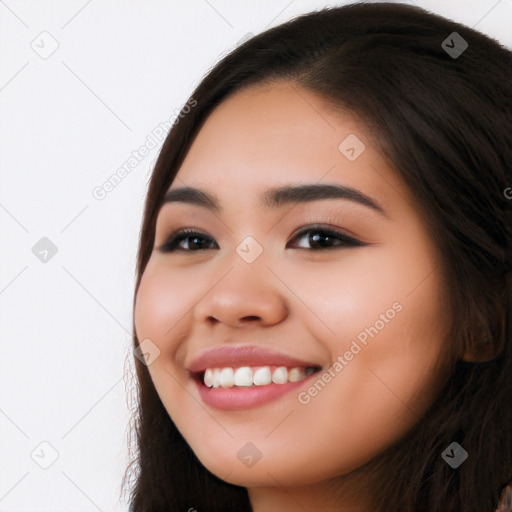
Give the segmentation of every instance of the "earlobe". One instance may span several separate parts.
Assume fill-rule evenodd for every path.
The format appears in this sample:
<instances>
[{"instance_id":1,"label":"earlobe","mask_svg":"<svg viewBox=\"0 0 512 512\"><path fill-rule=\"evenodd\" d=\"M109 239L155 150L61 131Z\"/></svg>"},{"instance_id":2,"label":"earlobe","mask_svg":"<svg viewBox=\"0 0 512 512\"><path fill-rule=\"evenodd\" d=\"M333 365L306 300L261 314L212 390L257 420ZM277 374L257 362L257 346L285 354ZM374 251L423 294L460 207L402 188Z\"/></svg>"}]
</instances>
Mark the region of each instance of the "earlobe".
<instances>
[{"instance_id":1,"label":"earlobe","mask_svg":"<svg viewBox=\"0 0 512 512\"><path fill-rule=\"evenodd\" d=\"M496 345L486 340L485 341L474 343L472 347L464 351L462 359L464 362L479 363L487 362L493 359L501 352L496 350Z\"/></svg>"},{"instance_id":2,"label":"earlobe","mask_svg":"<svg viewBox=\"0 0 512 512\"><path fill-rule=\"evenodd\" d=\"M486 303L482 303L470 317L472 319L468 324L466 338L463 346L461 359L466 362L477 363L481 363L490 361L500 355L504 351L507 327L510 323L510 303L507 299L506 292L507 288L505 285L501 291Z\"/></svg>"},{"instance_id":3,"label":"earlobe","mask_svg":"<svg viewBox=\"0 0 512 512\"><path fill-rule=\"evenodd\" d=\"M488 326L482 326L475 330L468 343L468 345L464 350L462 360L466 362L477 363L481 363L490 361L499 355L503 349L503 340L500 332L496 333L489 330Z\"/></svg>"}]
</instances>

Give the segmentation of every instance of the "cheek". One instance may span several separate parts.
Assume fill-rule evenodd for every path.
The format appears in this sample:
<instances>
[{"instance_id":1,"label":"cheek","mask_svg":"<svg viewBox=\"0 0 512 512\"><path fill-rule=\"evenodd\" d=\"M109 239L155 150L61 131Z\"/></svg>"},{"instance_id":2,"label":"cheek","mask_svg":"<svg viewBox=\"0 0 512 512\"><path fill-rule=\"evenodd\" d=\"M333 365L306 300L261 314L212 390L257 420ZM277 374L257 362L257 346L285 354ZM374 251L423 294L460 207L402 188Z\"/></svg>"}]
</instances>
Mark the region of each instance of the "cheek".
<instances>
[{"instance_id":1,"label":"cheek","mask_svg":"<svg viewBox=\"0 0 512 512\"><path fill-rule=\"evenodd\" d=\"M134 321L136 334L140 344L148 338L158 348L159 354L147 368L157 391L171 417L177 416L184 400L181 387L177 384L178 380L187 378L188 374L183 369L172 364L180 347L180 340L186 338L190 322L187 313L191 307L192 293L183 273L171 271L159 262L150 259L142 276L137 293L134 310Z\"/></svg>"},{"instance_id":2,"label":"cheek","mask_svg":"<svg viewBox=\"0 0 512 512\"><path fill-rule=\"evenodd\" d=\"M432 271L434 266L421 249L416 256L398 246L395 250L381 250L377 247L367 248L363 250L343 253L338 261L326 261L311 265L306 271L300 265L279 269L284 281L293 283L294 291L301 304L297 303L297 309L304 313L303 317L317 339L324 340L329 339L329 343L340 350L344 349L344 340L350 340L377 323L377 327L380 332L384 324L386 332L391 324L402 324L402 329L429 327L438 320L443 306L439 290L438 275ZM392 341L398 344L406 341L398 334ZM400 314L395 309L401 309Z\"/></svg>"},{"instance_id":3,"label":"cheek","mask_svg":"<svg viewBox=\"0 0 512 512\"><path fill-rule=\"evenodd\" d=\"M302 281L295 291L309 307L303 318L307 330L329 347L334 377L325 386L321 383L306 390L303 401L307 401L308 416L318 418L318 423L324 425L324 435L318 437L319 451L325 455L332 449L332 439L345 439L339 460L349 460L347 446L358 446L358 451L351 454L359 463L363 463L383 447L401 436L416 423L434 399L444 373L437 365L445 341L449 320L442 301L440 280L431 260L425 261L425 250L419 250L417 259L409 253L399 250L388 254L381 253L375 265L375 256L367 252L345 258L343 264L332 262L310 273L314 278Z\"/></svg>"},{"instance_id":4,"label":"cheek","mask_svg":"<svg viewBox=\"0 0 512 512\"><path fill-rule=\"evenodd\" d=\"M156 343L161 351L167 351L171 348L167 342L163 345L163 340L168 340L175 337L176 332L180 332L181 322L186 321L185 314L190 307L185 307L189 302L186 295L192 295L191 288L187 286L185 276L177 272L170 272L160 265L158 266L150 260L147 265L141 280L137 294L134 311L134 318L136 333L139 340L149 338Z\"/></svg>"},{"instance_id":5,"label":"cheek","mask_svg":"<svg viewBox=\"0 0 512 512\"><path fill-rule=\"evenodd\" d=\"M403 361L409 357L419 365L423 355L425 361L435 358L442 345L449 320L441 292L442 284L432 256L426 247L418 243L414 254L397 244L394 250L365 250L349 254L341 260L321 264L307 272L295 270L302 278L294 280L294 291L309 308L299 307L304 310L303 318L315 338L329 344L332 356L343 354L356 338L365 347L364 356L357 357L367 363L379 365L386 360L401 366ZM291 272L285 279L292 280L293 276Z\"/></svg>"}]
</instances>

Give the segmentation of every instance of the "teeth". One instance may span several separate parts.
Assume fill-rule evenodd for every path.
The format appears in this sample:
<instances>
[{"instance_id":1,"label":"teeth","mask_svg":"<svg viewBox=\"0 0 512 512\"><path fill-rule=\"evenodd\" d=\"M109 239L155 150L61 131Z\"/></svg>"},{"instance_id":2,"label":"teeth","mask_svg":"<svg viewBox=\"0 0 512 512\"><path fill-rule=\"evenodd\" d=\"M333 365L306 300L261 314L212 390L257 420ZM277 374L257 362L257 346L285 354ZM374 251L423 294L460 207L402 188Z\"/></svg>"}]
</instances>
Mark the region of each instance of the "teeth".
<instances>
[{"instance_id":1,"label":"teeth","mask_svg":"<svg viewBox=\"0 0 512 512\"><path fill-rule=\"evenodd\" d=\"M291 382L297 382L303 379L306 375L305 368L301 368L295 367L297 368L292 368L289 372L288 376L288 380Z\"/></svg>"},{"instance_id":2,"label":"teeth","mask_svg":"<svg viewBox=\"0 0 512 512\"><path fill-rule=\"evenodd\" d=\"M204 382L207 387L212 387L213 385L213 371L209 368L205 371L204 378Z\"/></svg>"},{"instance_id":3,"label":"teeth","mask_svg":"<svg viewBox=\"0 0 512 512\"><path fill-rule=\"evenodd\" d=\"M220 370L218 369L214 369L213 371L213 375L212 384L214 388L216 388L220 387L221 380L220 379Z\"/></svg>"},{"instance_id":4,"label":"teeth","mask_svg":"<svg viewBox=\"0 0 512 512\"><path fill-rule=\"evenodd\" d=\"M220 377L220 383L221 387L226 388L231 387L233 386L235 381L233 369L231 368L225 368L221 370Z\"/></svg>"},{"instance_id":5,"label":"teeth","mask_svg":"<svg viewBox=\"0 0 512 512\"><path fill-rule=\"evenodd\" d=\"M269 366L258 369L253 375L254 385L266 385L271 383L271 374Z\"/></svg>"},{"instance_id":6,"label":"teeth","mask_svg":"<svg viewBox=\"0 0 512 512\"><path fill-rule=\"evenodd\" d=\"M270 366L259 367L253 368L246 366L235 369L231 367L219 368L209 368L205 370L204 377L204 384L210 388L223 388L259 386L267 385L272 383L277 384L284 384L288 382L297 382L302 380L315 371L313 368L295 367L289 369L283 366L275 368L272 372Z\"/></svg>"},{"instance_id":7,"label":"teeth","mask_svg":"<svg viewBox=\"0 0 512 512\"><path fill-rule=\"evenodd\" d=\"M274 372L272 376L272 382L278 384L283 384L287 382L288 380L288 371L286 367L278 367Z\"/></svg>"},{"instance_id":8,"label":"teeth","mask_svg":"<svg viewBox=\"0 0 512 512\"><path fill-rule=\"evenodd\" d=\"M234 374L234 384L237 386L253 386L253 375L251 369L248 367L242 367L238 368Z\"/></svg>"}]
</instances>

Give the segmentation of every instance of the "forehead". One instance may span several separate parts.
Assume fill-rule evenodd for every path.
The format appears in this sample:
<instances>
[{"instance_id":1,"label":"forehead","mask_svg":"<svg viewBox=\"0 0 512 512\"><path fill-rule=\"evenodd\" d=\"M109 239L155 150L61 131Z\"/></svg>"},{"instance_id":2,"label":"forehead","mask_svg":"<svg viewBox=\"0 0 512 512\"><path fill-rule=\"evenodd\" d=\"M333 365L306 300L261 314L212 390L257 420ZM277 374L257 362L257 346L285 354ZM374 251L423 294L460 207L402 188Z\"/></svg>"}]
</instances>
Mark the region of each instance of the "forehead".
<instances>
[{"instance_id":1,"label":"forehead","mask_svg":"<svg viewBox=\"0 0 512 512\"><path fill-rule=\"evenodd\" d=\"M335 161L339 155L338 146L343 139L343 135L358 132L361 138L367 138L363 125L357 123L354 116L347 113L342 116L329 111L321 98L290 83L278 83L252 86L236 92L221 103L210 115L201 129L186 159L197 161L205 159L238 158L241 163L251 162L270 164L274 162L292 164L300 168L309 168L322 156ZM185 171L189 166L183 165Z\"/></svg>"},{"instance_id":2,"label":"forehead","mask_svg":"<svg viewBox=\"0 0 512 512\"><path fill-rule=\"evenodd\" d=\"M253 85L236 92L221 103L209 116L194 140L171 188L190 186L214 191L221 201L237 200L261 204L261 199L267 189L294 183L310 184L331 183L364 190L368 195L379 196L384 203L392 201L393 188L404 188L399 178L385 163L367 129L355 114L332 109L324 99L291 83Z\"/></svg>"}]
</instances>

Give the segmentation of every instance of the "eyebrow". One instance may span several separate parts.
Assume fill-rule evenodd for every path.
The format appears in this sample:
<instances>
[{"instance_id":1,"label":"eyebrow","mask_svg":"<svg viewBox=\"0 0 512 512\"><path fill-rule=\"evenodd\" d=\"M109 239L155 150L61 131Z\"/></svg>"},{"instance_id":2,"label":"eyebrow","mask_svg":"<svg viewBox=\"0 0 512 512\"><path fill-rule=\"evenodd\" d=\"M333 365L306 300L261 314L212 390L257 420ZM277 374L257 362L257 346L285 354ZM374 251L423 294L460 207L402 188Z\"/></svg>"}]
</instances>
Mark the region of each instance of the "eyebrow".
<instances>
[{"instance_id":1,"label":"eyebrow","mask_svg":"<svg viewBox=\"0 0 512 512\"><path fill-rule=\"evenodd\" d=\"M276 209L289 204L305 203L318 200L335 199L343 199L355 202L370 208L387 218L385 210L373 199L359 191L350 187L331 184L305 184L307 185L286 186L269 189L262 194L260 203L268 209ZM164 197L162 205L169 203L184 203L196 205L217 213L222 213L222 208L218 199L215 195L201 189L187 186L168 190Z\"/></svg>"}]
</instances>

